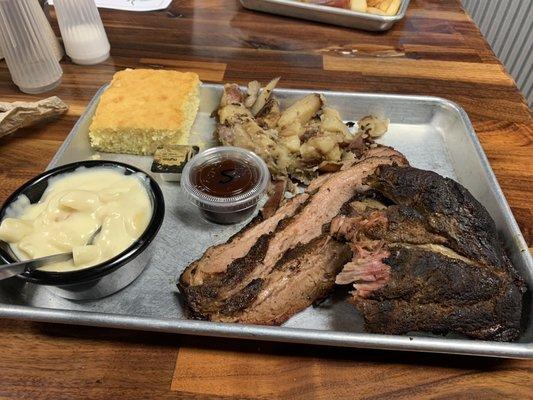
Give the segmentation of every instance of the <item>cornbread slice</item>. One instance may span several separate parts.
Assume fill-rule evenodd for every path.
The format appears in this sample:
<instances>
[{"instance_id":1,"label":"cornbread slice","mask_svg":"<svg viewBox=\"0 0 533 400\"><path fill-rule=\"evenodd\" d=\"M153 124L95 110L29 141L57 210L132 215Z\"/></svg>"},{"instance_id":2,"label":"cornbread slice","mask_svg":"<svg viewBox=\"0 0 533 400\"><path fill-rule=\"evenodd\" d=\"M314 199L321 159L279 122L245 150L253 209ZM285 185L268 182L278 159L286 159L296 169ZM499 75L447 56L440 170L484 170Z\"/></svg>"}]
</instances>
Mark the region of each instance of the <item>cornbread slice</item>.
<instances>
[{"instance_id":1,"label":"cornbread slice","mask_svg":"<svg viewBox=\"0 0 533 400\"><path fill-rule=\"evenodd\" d=\"M167 145L187 144L190 130L196 116L199 104L199 89L200 81L197 73L165 70L137 69L127 69L115 73L110 86L102 95L89 129L90 142L93 149L104 152L152 155L158 146Z\"/></svg>"}]
</instances>

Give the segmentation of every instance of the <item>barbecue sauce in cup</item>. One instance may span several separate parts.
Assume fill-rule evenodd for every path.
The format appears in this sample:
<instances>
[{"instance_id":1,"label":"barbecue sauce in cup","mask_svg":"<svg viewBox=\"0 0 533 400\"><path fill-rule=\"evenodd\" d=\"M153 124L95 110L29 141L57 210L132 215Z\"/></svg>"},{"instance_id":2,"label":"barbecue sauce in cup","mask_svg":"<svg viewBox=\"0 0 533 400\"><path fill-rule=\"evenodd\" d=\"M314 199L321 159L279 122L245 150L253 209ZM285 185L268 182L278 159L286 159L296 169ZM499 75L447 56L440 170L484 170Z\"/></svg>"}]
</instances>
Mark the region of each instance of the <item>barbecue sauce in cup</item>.
<instances>
[{"instance_id":1,"label":"barbecue sauce in cup","mask_svg":"<svg viewBox=\"0 0 533 400\"><path fill-rule=\"evenodd\" d=\"M240 222L251 216L256 209L258 203L265 192L270 178L267 168L263 160L254 153L244 149L233 147L216 147L199 154L188 163L183 171L181 184L190 201L198 207L203 217L209 221L221 224L231 224Z\"/></svg>"},{"instance_id":2,"label":"barbecue sauce in cup","mask_svg":"<svg viewBox=\"0 0 533 400\"><path fill-rule=\"evenodd\" d=\"M236 196L249 191L257 182L258 172L256 167L248 164L236 159L226 159L198 167L192 170L192 184L199 190L205 193L213 196L226 198Z\"/></svg>"}]
</instances>

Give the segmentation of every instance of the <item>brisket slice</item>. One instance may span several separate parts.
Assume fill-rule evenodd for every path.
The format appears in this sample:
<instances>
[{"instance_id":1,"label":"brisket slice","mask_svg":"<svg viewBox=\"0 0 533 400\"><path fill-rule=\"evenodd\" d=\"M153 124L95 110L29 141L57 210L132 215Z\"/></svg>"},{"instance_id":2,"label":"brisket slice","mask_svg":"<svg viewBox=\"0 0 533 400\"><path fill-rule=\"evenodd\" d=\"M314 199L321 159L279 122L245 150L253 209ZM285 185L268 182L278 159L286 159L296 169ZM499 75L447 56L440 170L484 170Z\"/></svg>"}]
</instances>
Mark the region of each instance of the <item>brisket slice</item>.
<instances>
[{"instance_id":1,"label":"brisket slice","mask_svg":"<svg viewBox=\"0 0 533 400\"><path fill-rule=\"evenodd\" d=\"M342 267L352 256L349 246L331 239L328 235L323 235L308 243L297 247L286 252L269 275L264 278L257 278L252 281L237 295L226 300L216 315L211 315L212 320L224 322L237 322L253 324L275 325L283 323L293 315L309 306L313 302L323 298L328 295L335 285L335 277L340 271Z\"/></svg>"},{"instance_id":2,"label":"brisket slice","mask_svg":"<svg viewBox=\"0 0 533 400\"><path fill-rule=\"evenodd\" d=\"M257 241L260 236L269 234L275 230L279 222L294 215L302 204L308 200L309 195L305 193L294 197L281 207L277 211L274 215L269 218L264 220L260 217L255 219L248 225L235 235L229 239L226 243L208 248L201 258L190 264L181 275L182 284L186 286L193 286L202 284L205 276L224 272L233 261L246 255Z\"/></svg>"},{"instance_id":3,"label":"brisket slice","mask_svg":"<svg viewBox=\"0 0 533 400\"><path fill-rule=\"evenodd\" d=\"M353 202L345 213L332 221L331 230L335 237L348 239L354 253L354 259L345 266L335 281L340 284L354 282L353 302L365 318L365 328L372 333L399 334L415 331L425 331L443 334L453 332L479 339L511 341L519 338L523 294L525 287L506 255L492 219L480 203L461 185L438 174L409 167L403 168L384 166L369 181L372 188L396 204L387 207L376 202Z\"/></svg>"},{"instance_id":4,"label":"brisket slice","mask_svg":"<svg viewBox=\"0 0 533 400\"><path fill-rule=\"evenodd\" d=\"M367 158L347 169L333 174L312 194L302 194L307 198L294 208L294 213L280 214L281 210L293 203L286 203L274 216L239 233L236 238L223 245L208 249L203 257L189 266L181 276L178 285L192 317L219 321L240 321L267 324L281 323L296 312L309 305L331 288L330 274L340 268L336 261L344 260L348 248L325 235L331 221L359 190L363 189L363 181L382 165L405 164L405 158L398 152L388 148L388 156ZM325 254L334 258L329 262L321 258ZM307 280L320 284L298 284Z\"/></svg>"}]
</instances>

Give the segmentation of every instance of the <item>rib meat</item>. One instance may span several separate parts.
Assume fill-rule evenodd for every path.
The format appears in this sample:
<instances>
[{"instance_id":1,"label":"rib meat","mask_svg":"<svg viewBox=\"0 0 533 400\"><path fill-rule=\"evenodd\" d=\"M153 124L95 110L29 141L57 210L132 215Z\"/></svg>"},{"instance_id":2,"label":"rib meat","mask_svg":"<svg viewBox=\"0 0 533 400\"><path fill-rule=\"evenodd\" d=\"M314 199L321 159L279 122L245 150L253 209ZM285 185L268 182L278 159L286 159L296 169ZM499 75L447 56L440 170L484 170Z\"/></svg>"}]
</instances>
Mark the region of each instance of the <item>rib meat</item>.
<instances>
[{"instance_id":1,"label":"rib meat","mask_svg":"<svg viewBox=\"0 0 533 400\"><path fill-rule=\"evenodd\" d=\"M338 284L354 283L353 302L365 319L365 328L372 333L399 334L415 331L424 331L444 334L452 332L480 339L506 341L517 340L520 334L520 324L524 283L512 266L499 239L494 222L483 206L460 184L435 173L409 167L383 166L367 183L393 206L375 201L357 201L350 203L345 213L332 221L331 230L338 239L343 238L350 242L355 257L336 278Z\"/></svg>"},{"instance_id":2,"label":"rib meat","mask_svg":"<svg viewBox=\"0 0 533 400\"><path fill-rule=\"evenodd\" d=\"M279 324L329 292L334 284L334 277L351 255L349 247L331 238L327 233L331 221L358 192L365 189L363 183L379 166L397 164L406 165L405 157L392 149L388 149L379 157L366 158L346 169L333 174L312 193L305 193L295 197L279 209L272 217L251 225L225 244L208 249L203 257L191 264L180 277L179 286L192 317L219 321L234 321L262 324Z\"/></svg>"}]
</instances>

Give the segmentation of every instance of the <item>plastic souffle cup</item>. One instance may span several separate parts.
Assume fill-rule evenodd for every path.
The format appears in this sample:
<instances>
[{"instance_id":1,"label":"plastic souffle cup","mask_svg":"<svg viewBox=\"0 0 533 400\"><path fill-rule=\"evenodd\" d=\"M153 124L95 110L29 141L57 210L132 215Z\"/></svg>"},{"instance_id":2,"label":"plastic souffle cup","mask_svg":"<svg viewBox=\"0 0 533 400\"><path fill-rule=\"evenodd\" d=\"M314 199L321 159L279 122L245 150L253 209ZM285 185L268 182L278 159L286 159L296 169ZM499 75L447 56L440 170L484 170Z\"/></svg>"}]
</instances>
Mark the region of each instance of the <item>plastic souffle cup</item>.
<instances>
[{"instance_id":1,"label":"plastic souffle cup","mask_svg":"<svg viewBox=\"0 0 533 400\"><path fill-rule=\"evenodd\" d=\"M209 149L197 155L186 164L183 170L180 184L189 201L197 206L203 218L211 222L222 224L234 224L244 221L253 215L260 201L266 193L270 178L268 167L260 157L251 151L236 147L222 146Z\"/></svg>"}]
</instances>

